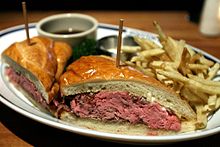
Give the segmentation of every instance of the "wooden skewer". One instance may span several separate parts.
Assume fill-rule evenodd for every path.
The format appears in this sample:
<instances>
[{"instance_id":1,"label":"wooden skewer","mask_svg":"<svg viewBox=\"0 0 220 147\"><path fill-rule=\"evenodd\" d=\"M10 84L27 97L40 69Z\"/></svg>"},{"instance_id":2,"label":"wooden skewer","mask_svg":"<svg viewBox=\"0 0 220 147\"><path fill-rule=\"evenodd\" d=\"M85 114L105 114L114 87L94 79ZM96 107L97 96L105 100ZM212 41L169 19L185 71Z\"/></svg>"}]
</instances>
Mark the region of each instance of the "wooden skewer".
<instances>
[{"instance_id":1,"label":"wooden skewer","mask_svg":"<svg viewBox=\"0 0 220 147\"><path fill-rule=\"evenodd\" d=\"M119 23L119 27L118 40L117 50L116 63L116 67L119 68L120 68L120 61L121 47L122 33L123 29L123 25L124 19L120 19Z\"/></svg>"},{"instance_id":2,"label":"wooden skewer","mask_svg":"<svg viewBox=\"0 0 220 147\"><path fill-rule=\"evenodd\" d=\"M30 47L31 44L29 34L28 20L26 6L26 2L22 2L23 15L25 24L26 35L27 39L27 43Z\"/></svg>"}]
</instances>

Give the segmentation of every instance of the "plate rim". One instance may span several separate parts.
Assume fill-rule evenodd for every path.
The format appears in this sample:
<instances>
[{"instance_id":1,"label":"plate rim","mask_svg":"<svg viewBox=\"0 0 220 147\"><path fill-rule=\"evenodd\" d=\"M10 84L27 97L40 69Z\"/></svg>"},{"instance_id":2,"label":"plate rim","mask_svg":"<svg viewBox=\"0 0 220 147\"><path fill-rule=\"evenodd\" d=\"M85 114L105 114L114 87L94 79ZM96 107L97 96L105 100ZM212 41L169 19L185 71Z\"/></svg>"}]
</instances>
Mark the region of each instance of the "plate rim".
<instances>
[{"instance_id":1,"label":"plate rim","mask_svg":"<svg viewBox=\"0 0 220 147\"><path fill-rule=\"evenodd\" d=\"M144 143L157 143L176 142L201 138L219 133L220 131L220 126L216 127L212 129L205 130L179 134L175 135L161 136L146 136L130 135L116 134L103 132L92 130L81 128L77 128L60 122L64 122L62 121L55 121L49 120L41 116L32 113L27 110L23 109L15 104L11 102L4 96L0 95L0 102L17 112L27 117L36 121L52 127L71 132L78 134L92 137L96 137L109 140L113 140L129 142ZM22 30L24 29L24 25L15 25L17 26L10 27L0 31L0 38L5 35L8 34L16 32L14 31ZM219 63L220 63L220 60L204 51L195 47L192 48L199 52L200 52L207 57ZM155 34L150 32L144 31L138 29L134 29L129 27L124 27L125 31L138 32L146 34L155 35ZM113 29L114 30L118 30L118 28L116 25L101 23L99 23L98 27L105 28ZM36 23L30 23L28 28L34 28L36 27ZM2 64L1 60L1 56L0 59L0 63Z\"/></svg>"}]
</instances>

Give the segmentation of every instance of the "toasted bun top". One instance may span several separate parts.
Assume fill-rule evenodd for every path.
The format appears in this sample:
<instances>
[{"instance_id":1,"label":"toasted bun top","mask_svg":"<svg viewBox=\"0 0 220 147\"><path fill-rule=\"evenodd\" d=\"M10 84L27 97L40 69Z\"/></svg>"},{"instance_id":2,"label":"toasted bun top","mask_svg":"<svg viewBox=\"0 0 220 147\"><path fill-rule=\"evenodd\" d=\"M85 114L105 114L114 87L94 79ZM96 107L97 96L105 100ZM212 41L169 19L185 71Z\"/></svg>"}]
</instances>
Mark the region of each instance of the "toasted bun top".
<instances>
[{"instance_id":1,"label":"toasted bun top","mask_svg":"<svg viewBox=\"0 0 220 147\"><path fill-rule=\"evenodd\" d=\"M54 42L54 47L53 49L56 55L57 61L58 66L57 64L57 66L56 79L59 80L60 75L61 75L68 60L71 56L72 54L72 50L70 46L67 43L63 42L58 41Z\"/></svg>"},{"instance_id":2,"label":"toasted bun top","mask_svg":"<svg viewBox=\"0 0 220 147\"><path fill-rule=\"evenodd\" d=\"M50 39L42 37L34 37L32 38L31 39L31 45L29 46L26 41L18 42L17 42L13 44L3 52L3 55L6 55L26 69L27 69L37 77L42 83L47 91L49 91L53 83L57 68L57 62L55 53L53 50L53 41Z\"/></svg>"},{"instance_id":3,"label":"toasted bun top","mask_svg":"<svg viewBox=\"0 0 220 147\"><path fill-rule=\"evenodd\" d=\"M161 88L168 89L158 81L155 79L151 77L145 75L133 68L128 66L122 66L119 68L116 67L115 60L112 58L105 56L83 56L78 60L69 65L66 72L61 76L60 81L61 86L65 86L78 84L86 82L94 81L111 80L134 80L148 83L152 84L156 86L160 86Z\"/></svg>"}]
</instances>

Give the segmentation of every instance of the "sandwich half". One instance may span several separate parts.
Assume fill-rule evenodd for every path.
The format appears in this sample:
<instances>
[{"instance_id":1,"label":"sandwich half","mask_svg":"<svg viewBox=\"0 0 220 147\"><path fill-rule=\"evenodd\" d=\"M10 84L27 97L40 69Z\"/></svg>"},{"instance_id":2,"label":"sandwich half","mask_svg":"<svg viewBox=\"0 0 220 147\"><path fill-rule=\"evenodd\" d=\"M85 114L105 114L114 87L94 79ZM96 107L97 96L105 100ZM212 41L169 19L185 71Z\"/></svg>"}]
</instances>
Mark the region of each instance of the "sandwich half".
<instances>
[{"instance_id":1,"label":"sandwich half","mask_svg":"<svg viewBox=\"0 0 220 147\"><path fill-rule=\"evenodd\" d=\"M121 134L136 135L166 135L189 131L194 129L194 127L189 128L183 125L189 124L192 125L196 118L195 112L193 110L186 101L182 100L175 92L169 89L153 78L149 77L130 67L124 66L117 68L116 67L114 59L106 56L84 56L69 65L65 73L60 78L60 85L61 99L56 99L57 113L60 119L80 126L99 131Z\"/></svg>"},{"instance_id":2,"label":"sandwich half","mask_svg":"<svg viewBox=\"0 0 220 147\"><path fill-rule=\"evenodd\" d=\"M5 73L9 80L16 85L19 90L23 92L29 99L32 102L39 108L45 111L45 110L56 111L52 110L50 104L59 91L59 86L56 81L59 77L63 71L65 65L67 61L70 57L72 53L72 51L69 45L65 43L61 42L54 42L53 40L43 37L35 37L31 38L31 45L28 45L26 41L17 42L8 47L2 54L2 58L5 65Z\"/></svg>"}]
</instances>

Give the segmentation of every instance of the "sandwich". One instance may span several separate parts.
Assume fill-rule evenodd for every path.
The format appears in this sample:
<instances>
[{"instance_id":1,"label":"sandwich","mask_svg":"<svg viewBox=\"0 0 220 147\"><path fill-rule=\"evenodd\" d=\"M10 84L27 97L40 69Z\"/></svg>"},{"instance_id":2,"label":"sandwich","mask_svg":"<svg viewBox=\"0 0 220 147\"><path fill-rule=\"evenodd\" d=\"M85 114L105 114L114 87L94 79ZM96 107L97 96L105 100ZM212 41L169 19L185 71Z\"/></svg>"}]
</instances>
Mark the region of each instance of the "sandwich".
<instances>
[{"instance_id":1,"label":"sandwich","mask_svg":"<svg viewBox=\"0 0 220 147\"><path fill-rule=\"evenodd\" d=\"M132 135L167 135L190 131L194 130L193 123L196 119L196 115L194 111L187 102L183 100L173 91L165 86L155 79L145 75L131 67L127 66L116 67L114 58L105 56L84 56L69 65L66 70L61 76L59 81L61 97L56 100L56 104L58 117L68 123L99 131L112 133Z\"/></svg>"},{"instance_id":2,"label":"sandwich","mask_svg":"<svg viewBox=\"0 0 220 147\"><path fill-rule=\"evenodd\" d=\"M35 104L40 110L54 112L55 110L53 109L51 104L54 98L58 94L59 88L59 84L58 86L57 80L62 73L66 64L72 53L71 47L67 44L63 42L56 42L48 38L37 36L30 39L31 45L27 44L26 40L19 42L14 43L7 48L2 54L2 59L5 66L5 73L8 80L12 82L15 86L27 96L31 102Z\"/></svg>"}]
</instances>

